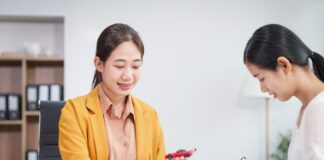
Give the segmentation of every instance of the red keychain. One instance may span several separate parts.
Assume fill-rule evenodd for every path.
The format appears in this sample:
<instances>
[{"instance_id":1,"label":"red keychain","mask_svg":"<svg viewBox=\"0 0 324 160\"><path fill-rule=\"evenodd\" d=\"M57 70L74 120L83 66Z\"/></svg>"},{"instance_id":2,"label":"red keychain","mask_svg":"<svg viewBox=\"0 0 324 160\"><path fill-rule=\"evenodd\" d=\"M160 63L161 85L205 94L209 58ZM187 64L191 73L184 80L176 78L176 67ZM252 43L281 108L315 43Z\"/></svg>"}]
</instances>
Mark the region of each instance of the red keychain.
<instances>
[{"instance_id":1,"label":"red keychain","mask_svg":"<svg viewBox=\"0 0 324 160\"><path fill-rule=\"evenodd\" d=\"M193 149L187 150L181 149L173 153L166 154L165 157L166 159L170 160L174 158L181 158L179 157L189 158L197 149L195 148Z\"/></svg>"}]
</instances>

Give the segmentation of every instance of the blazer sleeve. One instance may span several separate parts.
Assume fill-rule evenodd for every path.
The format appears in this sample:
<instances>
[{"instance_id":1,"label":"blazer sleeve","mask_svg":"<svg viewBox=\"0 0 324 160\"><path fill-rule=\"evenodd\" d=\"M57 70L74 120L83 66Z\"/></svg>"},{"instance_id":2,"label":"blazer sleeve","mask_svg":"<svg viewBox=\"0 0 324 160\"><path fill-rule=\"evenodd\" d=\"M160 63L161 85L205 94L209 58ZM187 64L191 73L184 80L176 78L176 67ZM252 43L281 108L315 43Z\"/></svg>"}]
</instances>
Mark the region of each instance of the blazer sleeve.
<instances>
[{"instance_id":1,"label":"blazer sleeve","mask_svg":"<svg viewBox=\"0 0 324 160\"><path fill-rule=\"evenodd\" d=\"M89 153L88 151L86 138L81 129L81 127L78 121L78 117L81 116L76 114L80 113L75 111L75 107L71 100L67 101L66 105L62 108L59 123L59 149L61 156L63 160L90 160Z\"/></svg>"}]
</instances>

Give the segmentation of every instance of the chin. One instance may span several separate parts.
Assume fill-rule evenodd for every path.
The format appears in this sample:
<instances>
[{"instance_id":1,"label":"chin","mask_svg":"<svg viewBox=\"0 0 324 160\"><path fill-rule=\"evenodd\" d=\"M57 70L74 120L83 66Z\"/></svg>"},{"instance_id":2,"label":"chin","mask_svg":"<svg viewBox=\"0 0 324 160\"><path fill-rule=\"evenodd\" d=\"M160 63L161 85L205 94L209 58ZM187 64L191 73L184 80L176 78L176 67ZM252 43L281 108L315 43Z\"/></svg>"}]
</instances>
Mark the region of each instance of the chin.
<instances>
[{"instance_id":1,"label":"chin","mask_svg":"<svg viewBox=\"0 0 324 160\"><path fill-rule=\"evenodd\" d=\"M291 97L284 97L280 98L278 97L279 100L283 102L287 102L286 101L290 100Z\"/></svg>"},{"instance_id":2,"label":"chin","mask_svg":"<svg viewBox=\"0 0 324 160\"><path fill-rule=\"evenodd\" d=\"M120 96L127 96L132 92L128 91L119 91L118 94Z\"/></svg>"}]
</instances>

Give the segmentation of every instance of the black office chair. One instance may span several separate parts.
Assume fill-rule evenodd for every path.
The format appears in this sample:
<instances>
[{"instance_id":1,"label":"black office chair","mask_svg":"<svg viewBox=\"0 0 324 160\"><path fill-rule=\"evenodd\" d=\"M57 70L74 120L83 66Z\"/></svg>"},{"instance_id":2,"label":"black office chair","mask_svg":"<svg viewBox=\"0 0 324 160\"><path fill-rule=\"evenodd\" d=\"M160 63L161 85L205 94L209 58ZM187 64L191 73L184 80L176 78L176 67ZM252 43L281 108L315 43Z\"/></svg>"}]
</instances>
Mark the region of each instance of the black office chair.
<instances>
[{"instance_id":1,"label":"black office chair","mask_svg":"<svg viewBox=\"0 0 324 160\"><path fill-rule=\"evenodd\" d=\"M63 101L41 101L40 106L40 130L39 151L39 159L42 160L61 160L61 158L58 147L58 124L61 112L61 108L64 106L65 102Z\"/></svg>"}]
</instances>

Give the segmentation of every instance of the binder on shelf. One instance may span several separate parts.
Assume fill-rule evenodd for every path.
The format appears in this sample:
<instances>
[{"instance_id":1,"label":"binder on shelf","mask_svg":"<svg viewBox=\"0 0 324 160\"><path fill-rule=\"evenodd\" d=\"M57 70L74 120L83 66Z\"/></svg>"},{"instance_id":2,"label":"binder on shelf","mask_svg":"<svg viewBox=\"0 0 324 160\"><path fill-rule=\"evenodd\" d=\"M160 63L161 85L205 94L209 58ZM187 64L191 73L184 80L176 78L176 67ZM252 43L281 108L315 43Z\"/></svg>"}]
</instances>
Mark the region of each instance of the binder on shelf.
<instances>
[{"instance_id":1,"label":"binder on shelf","mask_svg":"<svg viewBox=\"0 0 324 160\"><path fill-rule=\"evenodd\" d=\"M37 106L38 104L38 108L39 110L39 105L40 101L48 101L49 99L49 93L50 95L49 89L49 85L42 84L38 86L38 102Z\"/></svg>"},{"instance_id":2,"label":"binder on shelf","mask_svg":"<svg viewBox=\"0 0 324 160\"><path fill-rule=\"evenodd\" d=\"M53 101L59 101L63 100L63 86L58 84L51 84L50 87L50 100Z\"/></svg>"},{"instance_id":3,"label":"binder on shelf","mask_svg":"<svg viewBox=\"0 0 324 160\"><path fill-rule=\"evenodd\" d=\"M36 150L27 150L26 153L26 160L38 160L38 151Z\"/></svg>"},{"instance_id":4,"label":"binder on shelf","mask_svg":"<svg viewBox=\"0 0 324 160\"><path fill-rule=\"evenodd\" d=\"M8 98L8 106L7 104L8 110L7 108L8 114L8 119L10 120L14 120L21 119L20 112L21 114L20 110L21 102L21 96L18 94L9 94L7 98Z\"/></svg>"},{"instance_id":5,"label":"binder on shelf","mask_svg":"<svg viewBox=\"0 0 324 160\"><path fill-rule=\"evenodd\" d=\"M7 96L3 94L0 94L0 120L6 120L7 118Z\"/></svg>"},{"instance_id":6,"label":"binder on shelf","mask_svg":"<svg viewBox=\"0 0 324 160\"><path fill-rule=\"evenodd\" d=\"M38 109L37 105L38 99L38 86L36 85L27 85L27 90L26 88L27 94L26 93L27 99L27 110L36 110Z\"/></svg>"}]
</instances>

